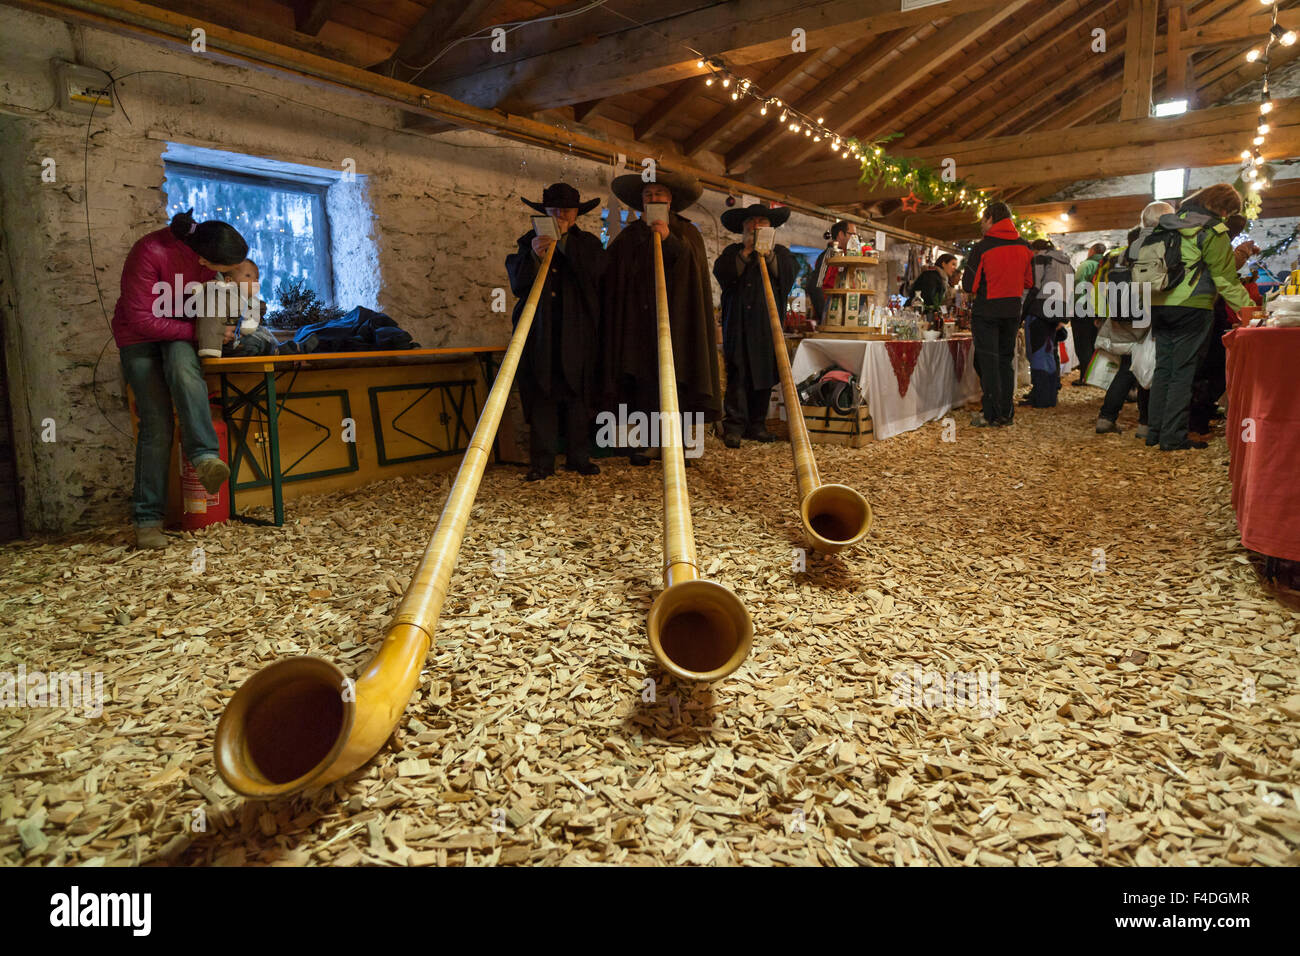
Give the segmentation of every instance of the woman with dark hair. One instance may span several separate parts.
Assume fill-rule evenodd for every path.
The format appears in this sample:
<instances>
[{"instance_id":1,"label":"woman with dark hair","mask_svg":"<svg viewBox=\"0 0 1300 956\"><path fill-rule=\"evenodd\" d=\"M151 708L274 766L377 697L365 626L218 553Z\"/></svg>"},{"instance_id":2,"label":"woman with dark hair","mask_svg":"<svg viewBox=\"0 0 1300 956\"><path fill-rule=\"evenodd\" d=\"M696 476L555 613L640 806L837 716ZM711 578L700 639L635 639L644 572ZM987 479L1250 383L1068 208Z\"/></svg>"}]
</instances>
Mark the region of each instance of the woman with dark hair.
<instances>
[{"instance_id":1,"label":"woman with dark hair","mask_svg":"<svg viewBox=\"0 0 1300 956\"><path fill-rule=\"evenodd\" d=\"M959 267L958 257L951 254L942 254L937 258L932 266L926 266L908 290L908 304L920 307L933 318L945 303L952 280Z\"/></svg>"},{"instance_id":2,"label":"woman with dark hair","mask_svg":"<svg viewBox=\"0 0 1300 956\"><path fill-rule=\"evenodd\" d=\"M187 297L187 291L215 277L215 269L232 267L247 257L248 245L236 229L221 221L194 222L191 210L174 216L169 226L142 237L133 246L123 266L121 288L112 323L126 381L134 395L139 423L132 511L138 548L164 548L167 543L161 528L164 519L173 431L173 403L179 416L182 447L208 493L216 493L230 472L218 453L218 440L211 421L206 388L195 347L196 323L174 308Z\"/></svg>"}]
</instances>

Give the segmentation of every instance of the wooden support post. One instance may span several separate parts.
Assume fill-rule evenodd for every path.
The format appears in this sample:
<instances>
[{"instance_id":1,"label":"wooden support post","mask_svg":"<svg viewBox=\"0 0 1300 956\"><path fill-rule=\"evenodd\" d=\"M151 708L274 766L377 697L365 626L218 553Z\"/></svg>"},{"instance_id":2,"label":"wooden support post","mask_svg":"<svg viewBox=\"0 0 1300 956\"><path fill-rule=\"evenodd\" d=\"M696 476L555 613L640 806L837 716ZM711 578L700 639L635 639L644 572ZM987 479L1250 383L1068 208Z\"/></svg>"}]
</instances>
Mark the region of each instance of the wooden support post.
<instances>
[{"instance_id":1,"label":"wooden support post","mask_svg":"<svg viewBox=\"0 0 1300 956\"><path fill-rule=\"evenodd\" d=\"M1145 119L1151 115L1156 27L1158 16L1158 0L1130 0L1130 9L1125 44L1124 89L1121 102L1121 119Z\"/></svg>"}]
</instances>

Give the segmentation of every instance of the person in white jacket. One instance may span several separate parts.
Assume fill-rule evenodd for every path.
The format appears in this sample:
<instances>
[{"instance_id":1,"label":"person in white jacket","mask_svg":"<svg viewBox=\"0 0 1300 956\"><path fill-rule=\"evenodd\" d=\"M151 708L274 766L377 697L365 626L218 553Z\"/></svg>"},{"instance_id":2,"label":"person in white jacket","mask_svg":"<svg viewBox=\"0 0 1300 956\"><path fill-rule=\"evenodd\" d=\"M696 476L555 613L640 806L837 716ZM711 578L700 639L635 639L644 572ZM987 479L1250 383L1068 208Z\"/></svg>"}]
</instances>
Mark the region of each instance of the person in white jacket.
<instances>
[{"instance_id":1,"label":"person in white jacket","mask_svg":"<svg viewBox=\"0 0 1300 956\"><path fill-rule=\"evenodd\" d=\"M1134 349L1146 346L1151 330L1150 315L1141 323L1116 322L1108 317L1097 334L1095 346L1121 358L1121 363L1107 391L1094 430L1099 434L1121 432L1117 420L1130 391L1135 385L1138 389L1139 424L1135 434L1139 438L1145 438L1148 430L1147 414L1150 389L1142 387L1132 369ZM1174 212L1173 205L1158 201L1149 204L1143 210L1139 226L1128 232L1125 247L1108 255L1124 255L1141 231L1154 229L1161 217Z\"/></svg>"}]
</instances>

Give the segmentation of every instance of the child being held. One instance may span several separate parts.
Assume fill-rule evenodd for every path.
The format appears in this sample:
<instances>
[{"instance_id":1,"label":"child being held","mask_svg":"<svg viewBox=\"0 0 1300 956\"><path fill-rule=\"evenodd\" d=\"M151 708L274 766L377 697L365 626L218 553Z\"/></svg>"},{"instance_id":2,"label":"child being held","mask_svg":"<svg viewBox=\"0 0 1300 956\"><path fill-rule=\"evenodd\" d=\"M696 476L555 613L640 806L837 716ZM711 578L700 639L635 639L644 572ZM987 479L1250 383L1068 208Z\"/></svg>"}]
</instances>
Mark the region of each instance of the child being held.
<instances>
[{"instance_id":1,"label":"child being held","mask_svg":"<svg viewBox=\"0 0 1300 956\"><path fill-rule=\"evenodd\" d=\"M245 259L206 284L202 312L198 319L198 356L205 357L270 355L277 352L277 339L260 324L267 308L259 293L260 271L252 259ZM227 341L227 329L238 326L235 341Z\"/></svg>"}]
</instances>

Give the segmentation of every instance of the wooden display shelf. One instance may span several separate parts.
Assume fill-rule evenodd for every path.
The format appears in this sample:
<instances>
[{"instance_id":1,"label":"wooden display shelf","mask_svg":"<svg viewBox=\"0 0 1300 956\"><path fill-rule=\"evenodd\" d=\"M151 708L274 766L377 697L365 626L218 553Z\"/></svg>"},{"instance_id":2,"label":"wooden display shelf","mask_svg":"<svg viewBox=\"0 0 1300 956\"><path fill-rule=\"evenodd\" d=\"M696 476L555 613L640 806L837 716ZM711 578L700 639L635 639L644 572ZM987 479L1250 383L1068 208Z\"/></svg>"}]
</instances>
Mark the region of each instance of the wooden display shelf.
<instances>
[{"instance_id":1,"label":"wooden display shelf","mask_svg":"<svg viewBox=\"0 0 1300 956\"><path fill-rule=\"evenodd\" d=\"M878 257L859 256L831 256L826 260L830 265L851 267L856 266L872 266L880 264Z\"/></svg>"},{"instance_id":2,"label":"wooden display shelf","mask_svg":"<svg viewBox=\"0 0 1300 956\"><path fill-rule=\"evenodd\" d=\"M887 333L882 333L875 329L865 326L832 325L827 324L818 327L812 338L850 338L873 341L892 341L894 337Z\"/></svg>"},{"instance_id":3,"label":"wooden display shelf","mask_svg":"<svg viewBox=\"0 0 1300 956\"><path fill-rule=\"evenodd\" d=\"M874 296L877 294L876 290L868 288L864 289L840 288L835 288L831 289L823 289L823 294L843 294L856 293L862 295Z\"/></svg>"}]
</instances>

